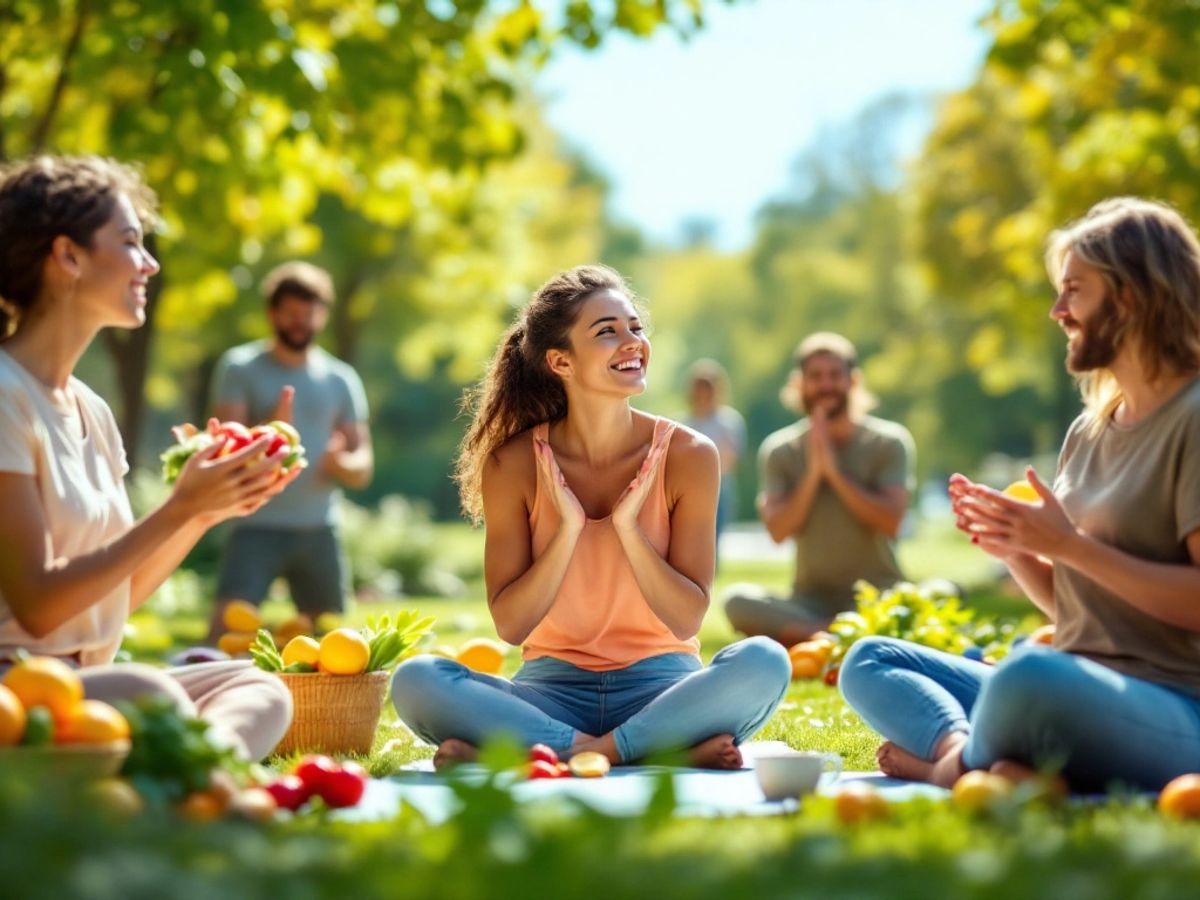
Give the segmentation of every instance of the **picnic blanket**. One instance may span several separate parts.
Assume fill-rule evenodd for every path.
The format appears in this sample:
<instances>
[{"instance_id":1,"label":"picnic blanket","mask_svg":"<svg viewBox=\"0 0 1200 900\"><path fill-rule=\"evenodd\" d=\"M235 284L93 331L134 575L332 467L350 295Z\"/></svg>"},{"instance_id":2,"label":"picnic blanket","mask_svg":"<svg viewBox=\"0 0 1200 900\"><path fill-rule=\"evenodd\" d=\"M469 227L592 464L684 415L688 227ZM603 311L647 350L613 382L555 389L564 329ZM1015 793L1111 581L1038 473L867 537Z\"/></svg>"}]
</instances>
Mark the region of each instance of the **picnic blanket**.
<instances>
[{"instance_id":1,"label":"picnic blanket","mask_svg":"<svg viewBox=\"0 0 1200 900\"><path fill-rule=\"evenodd\" d=\"M599 779L571 778L519 781L512 785L513 796L521 803L551 802L556 799L571 798L607 815L636 817L646 812L663 772L670 772L676 797L676 816L705 817L778 814L796 810L801 800L768 801L762 793L752 768L726 771L654 766L621 766ZM434 772L428 760L415 764L386 779L373 779L358 806L338 812L338 818L351 821L378 821L393 818L404 803L411 805L433 824L446 821L456 813L462 804L444 776ZM836 779L824 779L817 793L830 793L847 782L864 781L879 789L887 799L898 801L917 796L942 797L949 792L928 784L895 780L876 772L845 772ZM488 775L481 766L459 766L454 777L482 783ZM764 745L747 744L741 748L748 765L752 765L755 750Z\"/></svg>"}]
</instances>

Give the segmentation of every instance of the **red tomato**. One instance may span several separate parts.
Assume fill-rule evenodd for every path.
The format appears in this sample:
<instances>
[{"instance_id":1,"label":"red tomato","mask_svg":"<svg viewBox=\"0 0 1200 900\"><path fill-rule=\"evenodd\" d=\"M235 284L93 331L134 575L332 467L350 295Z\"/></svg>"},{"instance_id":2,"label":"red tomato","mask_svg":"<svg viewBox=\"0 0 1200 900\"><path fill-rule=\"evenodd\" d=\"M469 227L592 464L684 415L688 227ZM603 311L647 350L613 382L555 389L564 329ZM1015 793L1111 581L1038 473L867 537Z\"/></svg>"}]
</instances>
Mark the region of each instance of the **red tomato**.
<instances>
[{"instance_id":1,"label":"red tomato","mask_svg":"<svg viewBox=\"0 0 1200 900\"><path fill-rule=\"evenodd\" d=\"M251 438L256 441L262 437L266 437L270 439L264 452L264 456L269 456L276 452L280 448L288 446L288 442L285 436L272 427L267 425L258 425L250 429Z\"/></svg>"},{"instance_id":2,"label":"red tomato","mask_svg":"<svg viewBox=\"0 0 1200 900\"><path fill-rule=\"evenodd\" d=\"M529 761L543 761L555 765L559 763L559 758L555 750L542 743L538 743L529 748Z\"/></svg>"},{"instance_id":3,"label":"red tomato","mask_svg":"<svg viewBox=\"0 0 1200 900\"><path fill-rule=\"evenodd\" d=\"M536 779L557 778L562 776L556 765L543 760L536 760L530 764L528 778L532 780Z\"/></svg>"},{"instance_id":4,"label":"red tomato","mask_svg":"<svg viewBox=\"0 0 1200 900\"><path fill-rule=\"evenodd\" d=\"M334 760L327 756L314 754L302 757L293 770L293 774L299 778L311 793L320 793L323 785L329 777L341 771L341 766Z\"/></svg>"},{"instance_id":5,"label":"red tomato","mask_svg":"<svg viewBox=\"0 0 1200 900\"><path fill-rule=\"evenodd\" d=\"M337 771L326 775L317 789L318 793L329 807L334 808L348 807L357 804L365 792L368 780L367 772L356 763L347 762Z\"/></svg>"},{"instance_id":6,"label":"red tomato","mask_svg":"<svg viewBox=\"0 0 1200 900\"><path fill-rule=\"evenodd\" d=\"M223 456L231 454L253 442L254 438L249 429L240 423L231 421L221 423L218 433L218 437L224 437L226 443L218 455Z\"/></svg>"},{"instance_id":7,"label":"red tomato","mask_svg":"<svg viewBox=\"0 0 1200 900\"><path fill-rule=\"evenodd\" d=\"M284 775L277 780L265 786L265 790L273 797L276 804L279 808L295 811L309 799L311 792L302 780L295 775Z\"/></svg>"}]
</instances>

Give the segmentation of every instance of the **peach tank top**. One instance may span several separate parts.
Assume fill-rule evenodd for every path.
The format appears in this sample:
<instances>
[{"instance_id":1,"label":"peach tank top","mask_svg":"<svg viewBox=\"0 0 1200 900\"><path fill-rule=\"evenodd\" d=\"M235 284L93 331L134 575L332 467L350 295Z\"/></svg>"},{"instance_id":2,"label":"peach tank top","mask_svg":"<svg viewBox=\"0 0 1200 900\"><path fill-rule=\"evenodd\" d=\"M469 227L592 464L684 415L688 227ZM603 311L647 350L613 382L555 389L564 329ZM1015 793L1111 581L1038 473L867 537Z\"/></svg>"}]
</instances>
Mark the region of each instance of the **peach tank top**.
<instances>
[{"instance_id":1,"label":"peach tank top","mask_svg":"<svg viewBox=\"0 0 1200 900\"><path fill-rule=\"evenodd\" d=\"M651 656L680 652L699 656L699 640L679 640L651 609L639 587L632 568L609 517L587 520L552 607L527 638L523 652L525 661L550 656L587 670L600 671L619 669ZM664 465L660 465L637 521L655 552L665 558L669 549L670 523L664 485ZM545 492L539 469L534 505L530 515L533 559L539 558L559 526L559 515ZM668 444L677 424L661 417L656 421L651 450ZM544 423L534 428L534 439L548 440L548 425Z\"/></svg>"}]
</instances>

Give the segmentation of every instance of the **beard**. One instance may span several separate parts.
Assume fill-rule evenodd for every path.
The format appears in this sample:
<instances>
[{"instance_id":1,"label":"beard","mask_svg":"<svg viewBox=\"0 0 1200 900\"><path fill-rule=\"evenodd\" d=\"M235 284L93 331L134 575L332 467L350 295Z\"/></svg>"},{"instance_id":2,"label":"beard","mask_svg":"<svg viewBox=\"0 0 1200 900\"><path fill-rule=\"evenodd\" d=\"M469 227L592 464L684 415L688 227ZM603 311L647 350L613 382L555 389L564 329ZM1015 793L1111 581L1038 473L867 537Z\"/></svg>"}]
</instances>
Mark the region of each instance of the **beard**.
<instances>
[{"instance_id":1,"label":"beard","mask_svg":"<svg viewBox=\"0 0 1200 900\"><path fill-rule=\"evenodd\" d=\"M276 328L275 333L277 340L290 350L297 352L306 350L315 340L316 332L308 328L301 327L292 329Z\"/></svg>"},{"instance_id":2,"label":"beard","mask_svg":"<svg viewBox=\"0 0 1200 900\"><path fill-rule=\"evenodd\" d=\"M842 416L848 411L848 393L842 392L831 392L806 395L802 398L805 412L810 415L819 404L824 409L826 418L832 420ZM820 401L834 401L824 403Z\"/></svg>"},{"instance_id":3,"label":"beard","mask_svg":"<svg viewBox=\"0 0 1200 900\"><path fill-rule=\"evenodd\" d=\"M1077 374L1109 367L1115 358L1119 349L1117 335L1121 325L1118 306L1111 296L1106 295L1100 308L1083 323L1079 323L1080 329L1074 348L1068 347L1066 367L1070 373Z\"/></svg>"}]
</instances>

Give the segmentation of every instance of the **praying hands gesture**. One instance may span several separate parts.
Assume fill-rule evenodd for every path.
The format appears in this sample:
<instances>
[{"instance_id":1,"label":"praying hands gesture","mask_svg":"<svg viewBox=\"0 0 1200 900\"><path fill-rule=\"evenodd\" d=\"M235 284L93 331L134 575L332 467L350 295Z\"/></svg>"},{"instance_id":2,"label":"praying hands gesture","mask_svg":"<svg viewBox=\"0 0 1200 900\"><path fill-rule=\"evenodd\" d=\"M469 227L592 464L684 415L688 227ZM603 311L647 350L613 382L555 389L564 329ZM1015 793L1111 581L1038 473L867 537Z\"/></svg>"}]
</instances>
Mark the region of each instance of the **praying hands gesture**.
<instances>
[{"instance_id":1,"label":"praying hands gesture","mask_svg":"<svg viewBox=\"0 0 1200 900\"><path fill-rule=\"evenodd\" d=\"M619 498L613 509L612 520L614 527L618 532L637 530L637 520L656 478L656 474L667 452L667 443L663 442L648 453L636 476Z\"/></svg>"},{"instance_id":2,"label":"praying hands gesture","mask_svg":"<svg viewBox=\"0 0 1200 900\"><path fill-rule=\"evenodd\" d=\"M813 481L819 481L836 473L836 461L827 417L823 409L817 407L810 415L810 428L808 434L808 478Z\"/></svg>"}]
</instances>

